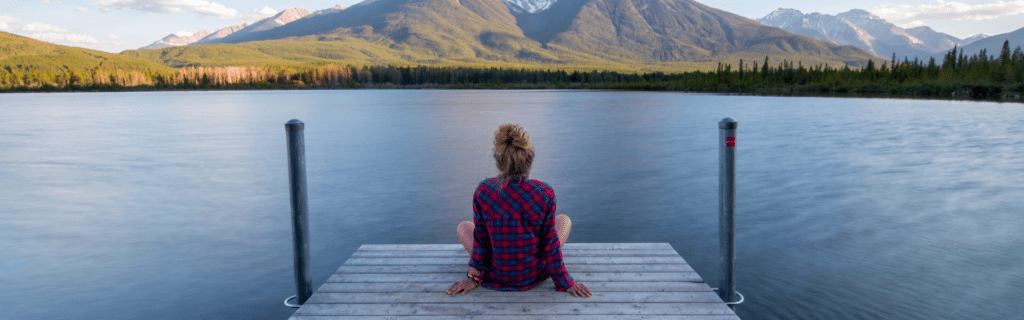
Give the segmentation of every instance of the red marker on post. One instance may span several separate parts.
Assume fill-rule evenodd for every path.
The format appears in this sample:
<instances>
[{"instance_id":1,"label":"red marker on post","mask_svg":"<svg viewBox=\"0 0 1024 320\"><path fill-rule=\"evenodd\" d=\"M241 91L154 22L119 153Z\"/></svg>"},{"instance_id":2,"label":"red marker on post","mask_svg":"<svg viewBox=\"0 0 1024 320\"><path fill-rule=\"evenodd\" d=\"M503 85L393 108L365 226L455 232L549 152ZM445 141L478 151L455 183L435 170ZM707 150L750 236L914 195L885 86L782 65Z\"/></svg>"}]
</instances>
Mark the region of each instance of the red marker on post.
<instances>
[{"instance_id":1,"label":"red marker on post","mask_svg":"<svg viewBox=\"0 0 1024 320\"><path fill-rule=\"evenodd\" d=\"M735 137L727 137L726 140L726 146L729 147L735 147Z\"/></svg>"}]
</instances>

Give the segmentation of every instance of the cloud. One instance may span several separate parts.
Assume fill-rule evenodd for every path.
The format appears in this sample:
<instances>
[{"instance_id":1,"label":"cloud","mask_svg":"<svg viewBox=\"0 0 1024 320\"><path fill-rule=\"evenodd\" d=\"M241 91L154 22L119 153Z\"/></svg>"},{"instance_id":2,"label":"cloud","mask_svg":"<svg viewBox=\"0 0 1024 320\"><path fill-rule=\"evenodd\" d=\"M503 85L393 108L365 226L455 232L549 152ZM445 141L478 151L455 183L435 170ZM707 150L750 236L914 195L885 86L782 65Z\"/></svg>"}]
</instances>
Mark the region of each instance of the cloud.
<instances>
[{"instance_id":1,"label":"cloud","mask_svg":"<svg viewBox=\"0 0 1024 320\"><path fill-rule=\"evenodd\" d=\"M72 9L75 10L73 11L85 13L89 13L89 10L87 8L81 7L77 7Z\"/></svg>"},{"instance_id":2,"label":"cloud","mask_svg":"<svg viewBox=\"0 0 1024 320\"><path fill-rule=\"evenodd\" d=\"M1017 0L1008 2L1000 1L983 4L971 4L960 2L948 2L940 0L934 5L921 5L917 6L903 5L884 5L880 8L872 11L872 13L886 20L898 25L923 25L925 20L989 20L1007 16L1024 14L1024 0Z\"/></svg>"},{"instance_id":3,"label":"cloud","mask_svg":"<svg viewBox=\"0 0 1024 320\"><path fill-rule=\"evenodd\" d=\"M190 36L194 34L194 32L184 31L185 30L171 33L179 37L185 37Z\"/></svg>"},{"instance_id":4,"label":"cloud","mask_svg":"<svg viewBox=\"0 0 1024 320\"><path fill-rule=\"evenodd\" d=\"M83 34L65 34L53 32L48 32L46 33L37 33L29 34L29 37L39 40L50 42L58 42L65 41L63 42L84 43L96 44L100 43L98 40L91 36Z\"/></svg>"},{"instance_id":5,"label":"cloud","mask_svg":"<svg viewBox=\"0 0 1024 320\"><path fill-rule=\"evenodd\" d=\"M69 34L65 36L65 40L70 42L81 43L89 43L96 44L100 42L93 37L88 35L78 34Z\"/></svg>"},{"instance_id":6,"label":"cloud","mask_svg":"<svg viewBox=\"0 0 1024 320\"><path fill-rule=\"evenodd\" d=\"M263 15L267 16L271 16L276 14L279 13L275 10L269 7L264 7L264 8L256 10L253 11L253 14Z\"/></svg>"},{"instance_id":7,"label":"cloud","mask_svg":"<svg viewBox=\"0 0 1024 320\"><path fill-rule=\"evenodd\" d=\"M5 16L0 16L0 30L12 30L16 29L23 32L28 36L35 39L50 42L62 42L83 43L96 44L101 43L95 38L86 34L69 33L67 29L62 28L52 25L40 22L34 22L17 26L15 23L21 19Z\"/></svg>"},{"instance_id":8,"label":"cloud","mask_svg":"<svg viewBox=\"0 0 1024 320\"><path fill-rule=\"evenodd\" d=\"M118 39L119 37L118 35L112 34L108 34L107 37L109 39Z\"/></svg>"},{"instance_id":9,"label":"cloud","mask_svg":"<svg viewBox=\"0 0 1024 320\"><path fill-rule=\"evenodd\" d=\"M112 9L130 9L145 12L164 14L186 14L190 12L202 17L211 17L226 20L237 20L249 18L246 16L239 16L237 9L229 8L219 3L202 0L99 0L93 3L93 4L99 7L101 11L108 12Z\"/></svg>"},{"instance_id":10,"label":"cloud","mask_svg":"<svg viewBox=\"0 0 1024 320\"><path fill-rule=\"evenodd\" d=\"M12 24L20 20L20 19L8 16L2 15L0 15L0 30L8 30L12 29Z\"/></svg>"},{"instance_id":11,"label":"cloud","mask_svg":"<svg viewBox=\"0 0 1024 320\"><path fill-rule=\"evenodd\" d=\"M47 3L60 2L60 0L34 0L36 1L44 3ZM23 0L26 1L34 1L32 0Z\"/></svg>"},{"instance_id":12,"label":"cloud","mask_svg":"<svg viewBox=\"0 0 1024 320\"><path fill-rule=\"evenodd\" d=\"M258 20L275 15L279 12L269 7L264 7L264 8L251 11L248 15L243 16L239 16L236 20L249 21L254 21Z\"/></svg>"},{"instance_id":13,"label":"cloud","mask_svg":"<svg viewBox=\"0 0 1024 320\"><path fill-rule=\"evenodd\" d=\"M34 22L24 25L21 29L22 31L29 32L43 33L58 32L62 33L68 30L51 25L39 22Z\"/></svg>"}]
</instances>

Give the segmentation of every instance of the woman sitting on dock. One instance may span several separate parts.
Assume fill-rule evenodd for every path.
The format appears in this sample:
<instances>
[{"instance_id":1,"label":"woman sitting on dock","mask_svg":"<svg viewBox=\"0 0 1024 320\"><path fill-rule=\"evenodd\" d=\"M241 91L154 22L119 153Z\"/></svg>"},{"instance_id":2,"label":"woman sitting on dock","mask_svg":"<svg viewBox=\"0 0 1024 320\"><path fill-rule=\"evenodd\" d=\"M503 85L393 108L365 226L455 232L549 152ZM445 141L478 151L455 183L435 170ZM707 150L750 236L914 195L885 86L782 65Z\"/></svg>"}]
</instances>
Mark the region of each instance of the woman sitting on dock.
<instances>
[{"instance_id":1,"label":"woman sitting on dock","mask_svg":"<svg viewBox=\"0 0 1024 320\"><path fill-rule=\"evenodd\" d=\"M473 196L474 222L464 221L458 225L457 232L460 241L471 257L468 279L457 282L446 292L450 294L466 293L478 286L500 291L527 291L550 277L558 291L567 291L577 297L590 297L591 293L585 285L574 281L563 266L561 250L570 231L571 225L570 219L564 215L555 215L556 207L554 191L548 184L528 178L535 151L528 135L520 125L502 124L494 134L494 157L500 173L497 177L486 179L479 184Z\"/></svg>"}]
</instances>

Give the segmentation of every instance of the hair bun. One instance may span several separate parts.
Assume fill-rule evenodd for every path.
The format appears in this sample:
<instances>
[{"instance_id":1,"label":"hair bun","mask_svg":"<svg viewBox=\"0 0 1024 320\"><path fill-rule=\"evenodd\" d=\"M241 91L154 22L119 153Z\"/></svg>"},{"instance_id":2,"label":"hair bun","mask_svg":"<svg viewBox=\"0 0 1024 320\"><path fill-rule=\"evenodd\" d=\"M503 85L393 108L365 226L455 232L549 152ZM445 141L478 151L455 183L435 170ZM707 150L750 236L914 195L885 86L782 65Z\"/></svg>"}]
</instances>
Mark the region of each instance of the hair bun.
<instances>
[{"instance_id":1,"label":"hair bun","mask_svg":"<svg viewBox=\"0 0 1024 320\"><path fill-rule=\"evenodd\" d=\"M498 130L495 133L494 143L495 147L513 147L523 149L532 149L532 144L529 136L521 126L509 123L506 123L499 126Z\"/></svg>"},{"instance_id":2,"label":"hair bun","mask_svg":"<svg viewBox=\"0 0 1024 320\"><path fill-rule=\"evenodd\" d=\"M528 176L534 155L533 147L529 136L521 126L509 123L505 123L500 125L498 129L494 134L494 157L500 173L499 175L504 183L508 182L511 177L524 177Z\"/></svg>"}]
</instances>

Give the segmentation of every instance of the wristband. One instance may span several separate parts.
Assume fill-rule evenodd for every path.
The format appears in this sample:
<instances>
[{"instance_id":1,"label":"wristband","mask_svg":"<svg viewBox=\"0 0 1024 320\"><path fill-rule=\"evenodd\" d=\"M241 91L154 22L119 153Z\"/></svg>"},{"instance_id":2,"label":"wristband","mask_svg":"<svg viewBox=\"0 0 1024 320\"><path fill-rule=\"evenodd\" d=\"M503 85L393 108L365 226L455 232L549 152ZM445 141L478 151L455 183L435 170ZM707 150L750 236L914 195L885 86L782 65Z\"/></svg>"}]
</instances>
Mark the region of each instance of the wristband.
<instances>
[{"instance_id":1,"label":"wristband","mask_svg":"<svg viewBox=\"0 0 1024 320\"><path fill-rule=\"evenodd\" d=\"M480 276L476 276L471 273L467 273L467 277L474 283L478 285L480 285L482 281L482 277Z\"/></svg>"}]
</instances>

